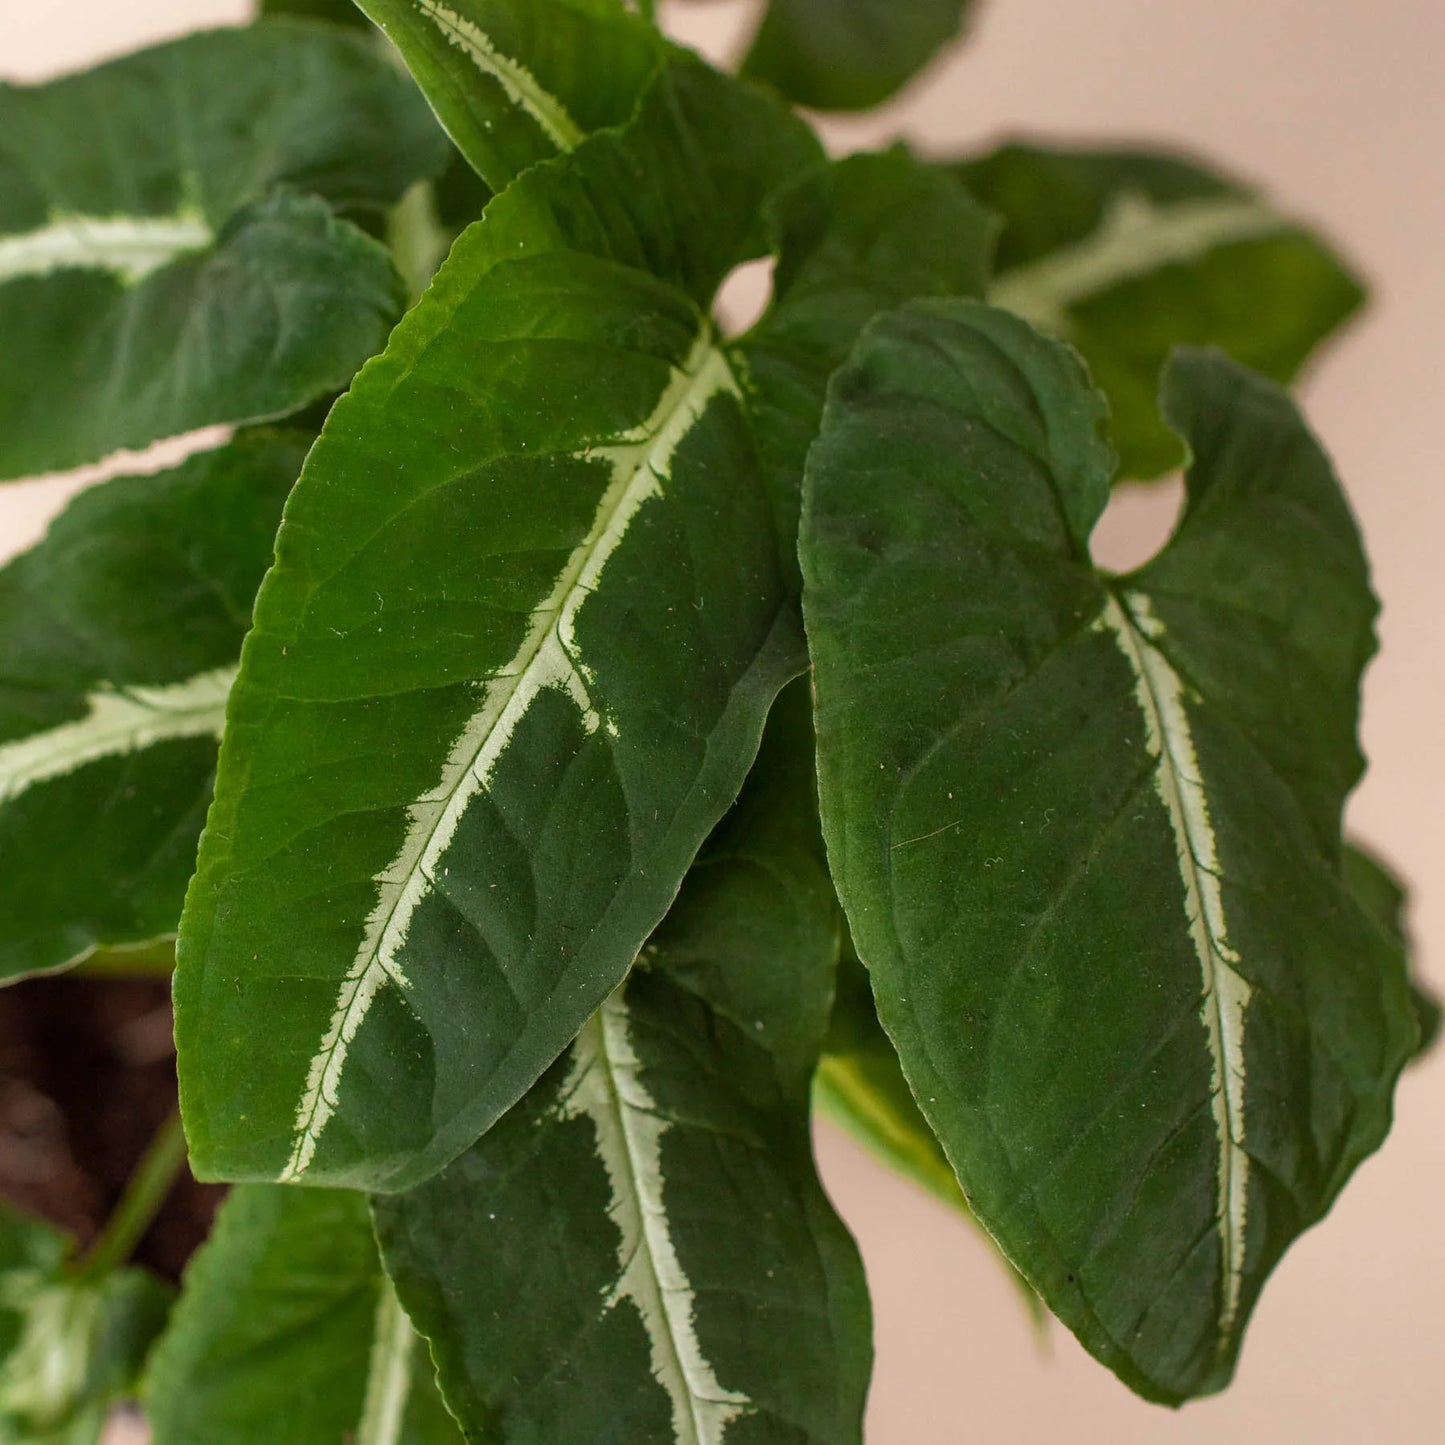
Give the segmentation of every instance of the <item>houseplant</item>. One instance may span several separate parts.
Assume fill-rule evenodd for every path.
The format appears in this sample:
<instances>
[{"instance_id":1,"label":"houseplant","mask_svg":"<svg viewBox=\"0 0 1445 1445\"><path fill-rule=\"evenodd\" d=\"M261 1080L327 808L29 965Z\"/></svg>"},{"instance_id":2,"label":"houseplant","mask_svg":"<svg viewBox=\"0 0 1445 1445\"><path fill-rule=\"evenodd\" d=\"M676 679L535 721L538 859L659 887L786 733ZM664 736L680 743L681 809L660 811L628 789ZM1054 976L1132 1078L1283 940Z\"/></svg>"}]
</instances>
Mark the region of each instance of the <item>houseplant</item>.
<instances>
[{"instance_id":1,"label":"houseplant","mask_svg":"<svg viewBox=\"0 0 1445 1445\"><path fill-rule=\"evenodd\" d=\"M771 697L804 663L796 632L798 492L808 458L801 589L816 666L823 814L837 883L894 1043L879 1032L852 964L822 1074L830 1101L948 1179L891 1048L1004 1250L1095 1351L1145 1393L1173 1399L1220 1383L1263 1270L1379 1135L1389 1083L1413 1037L1394 947L1349 900L1338 859L1338 802L1353 773L1353 693L1370 617L1356 545L1332 482L1283 398L1220 361L1188 355L1170 371L1169 411L1195 448L1191 518L1162 558L1121 586L1087 566L1086 534L1109 482L1098 400L1073 359L994 308L925 300L980 292L1075 338L1114 401L1113 443L1136 475L1179 457L1148 396L1169 342L1211 340L1285 373L1355 300L1333 258L1257 202L1169 160L1007 152L944 173L897 153L829 167L783 108L674 56L613 5L542 7L378 12L497 200L331 418L294 494L233 698L218 801L181 937L180 1032L192 1150L205 1173L367 1187L406 1310L432 1339L450 1405L474 1431L499 1415L519 1438L796 1438L855 1431L866 1356L856 1266L816 1190L801 1129L840 926L808 827L806 697L786 691L746 797L712 838L623 993L602 1002L669 905L684 868L741 783ZM66 603L30 658L85 654L68 678L25 672L16 805L61 827L60 792L118 829L109 855L138 853L125 803L151 823L146 887L98 866L73 909L13 932L30 949L130 943L167 928L166 865L183 885L221 707L276 513L309 438L253 432L177 475L95 497L17 584L31 625L44 598ZM266 125L268 173L230 152L204 170L234 187L143 213L171 227L14 226L15 236L141 245L110 277L68 268L16 294L53 356L58 303L84 315L87 359L111 288L121 341L150 340L180 375L131 398L115 365L98 372L120 426L91 450L200 422L270 416L335 390L385 330L388 271L336 211L365 216L449 162L425 125L408 175L406 122L364 128L310 117ZM306 1274L292 1248L355 1242L345 1299L386 1362L426 1385L406 1319L380 1281L357 1194L237 1189L152 1374L157 1431L196 1439L216 1426L169 1410L266 1405L223 1360L268 1309L244 1290ZM749 337L699 341L699 305L769 234L780 255L773 308ZM213 37L160 80L109 76L110 94L205 97L206 126L235 144L222 81L248 68ZM248 37L269 92L315 100L323 86L275 74L302 35L273 27ZM142 549L181 556L174 605L125 598ZM185 412L189 379L210 383L234 353L245 407ZM160 922L96 920L105 886ZM256 294L298 303L258 337L226 331L268 317ZM970 194L1006 218L994 275L985 274L989 223ZM1186 1282L1143 1311L1136 1293L1180 1265ZM172 314L205 347L202 367L157 324ZM416 257L416 191L388 224ZM547 1278L532 1230L568 1240ZM317 363L276 341L351 348ZM104 421L87 393L63 415ZM706 1310L726 1287L752 1307ZM1100 1106L1130 1102L1120 1134Z\"/></svg>"}]
</instances>

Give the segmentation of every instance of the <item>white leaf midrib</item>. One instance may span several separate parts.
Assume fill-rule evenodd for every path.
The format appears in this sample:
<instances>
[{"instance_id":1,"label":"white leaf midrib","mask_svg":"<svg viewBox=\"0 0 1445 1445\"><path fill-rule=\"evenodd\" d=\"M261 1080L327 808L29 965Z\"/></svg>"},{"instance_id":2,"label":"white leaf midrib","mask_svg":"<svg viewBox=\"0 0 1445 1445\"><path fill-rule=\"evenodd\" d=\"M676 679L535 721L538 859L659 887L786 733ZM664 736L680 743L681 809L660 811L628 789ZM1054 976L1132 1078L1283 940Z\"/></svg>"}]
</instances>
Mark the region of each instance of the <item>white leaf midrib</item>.
<instances>
[{"instance_id":1,"label":"white leaf midrib","mask_svg":"<svg viewBox=\"0 0 1445 1445\"><path fill-rule=\"evenodd\" d=\"M679 1260L668 1222L661 1168L661 1140L671 1125L641 1081L641 1065L631 1035L631 1018L622 990L617 990L587 1024L574 1045L573 1067L562 1093L564 1117L587 1116L595 1126L598 1148L613 1193L610 1212L621 1233L618 1250L619 1275L611 1299L628 1298L635 1304L650 1342L653 1372L671 1399L675 1445L720 1445L729 1422L752 1408L747 1396L723 1388L701 1347L693 1319L695 1294Z\"/></svg>"},{"instance_id":2,"label":"white leaf midrib","mask_svg":"<svg viewBox=\"0 0 1445 1445\"><path fill-rule=\"evenodd\" d=\"M1233 967L1241 958L1230 944L1220 885L1217 849L1185 704L1183 682L1152 640L1163 634L1163 627L1144 593L1117 597L1110 591L1101 622L1113 635L1136 678L1136 696L1146 723L1146 748L1156 761L1155 781L1173 831L1191 943L1201 968L1204 990L1201 1014L1211 1054L1211 1110L1219 1143L1218 1218L1221 1243L1222 1299L1218 1346L1224 1351L1239 1312L1245 1266L1249 1160L1245 1147L1244 1095L1246 1082L1244 1046L1245 1012L1251 996L1250 984Z\"/></svg>"},{"instance_id":3,"label":"white leaf midrib","mask_svg":"<svg viewBox=\"0 0 1445 1445\"><path fill-rule=\"evenodd\" d=\"M437 27L449 43L463 52L477 68L497 81L511 102L531 118L559 151L568 153L581 143L585 135L560 100L545 89L525 66L514 58L503 54L478 26L435 0L417 0L418 7Z\"/></svg>"},{"instance_id":4,"label":"white leaf midrib","mask_svg":"<svg viewBox=\"0 0 1445 1445\"><path fill-rule=\"evenodd\" d=\"M681 367L673 372L650 418L618 442L591 447L580 456L611 463L613 476L598 503L590 530L566 560L547 598L536 609L517 653L483 684L481 704L450 750L436 786L409 807L407 834L397 855L377 877L378 899L365 923L361 943L341 985L329 1024L312 1059L296 1111L291 1154L279 1177L284 1183L298 1180L310 1166L319 1140L334 1113L348 1050L381 987L388 981L403 990L410 985L396 960L416 908L430 890L436 869L472 799L489 786L493 771L523 716L543 690L559 689L572 698L589 733L602 724L588 693L589 671L579 659L574 630L581 608L596 589L604 569L643 503L660 492L678 445L715 394L739 391L727 360L706 324Z\"/></svg>"},{"instance_id":5,"label":"white leaf midrib","mask_svg":"<svg viewBox=\"0 0 1445 1445\"><path fill-rule=\"evenodd\" d=\"M68 270L99 270L114 273L130 286L183 255L208 249L214 244L215 234L198 211L184 210L165 216L89 216L77 214L56 214L47 225L27 232L0 236L0 284L22 277L38 277Z\"/></svg>"},{"instance_id":6,"label":"white leaf midrib","mask_svg":"<svg viewBox=\"0 0 1445 1445\"><path fill-rule=\"evenodd\" d=\"M224 729L226 702L237 671L235 665L211 670L176 684L113 688L88 695L83 717L0 745L0 805L38 784L67 775L86 765L105 758L137 752L161 742L200 736L220 737Z\"/></svg>"},{"instance_id":7,"label":"white leaf midrib","mask_svg":"<svg viewBox=\"0 0 1445 1445\"><path fill-rule=\"evenodd\" d=\"M1098 229L1077 243L1001 274L989 290L989 301L1054 334L1068 334L1070 310L1084 300L1170 264L1190 261L1217 247L1283 231L1290 224L1260 200L1232 195L1196 198L1160 205L1138 191L1126 191L1113 198Z\"/></svg>"}]
</instances>

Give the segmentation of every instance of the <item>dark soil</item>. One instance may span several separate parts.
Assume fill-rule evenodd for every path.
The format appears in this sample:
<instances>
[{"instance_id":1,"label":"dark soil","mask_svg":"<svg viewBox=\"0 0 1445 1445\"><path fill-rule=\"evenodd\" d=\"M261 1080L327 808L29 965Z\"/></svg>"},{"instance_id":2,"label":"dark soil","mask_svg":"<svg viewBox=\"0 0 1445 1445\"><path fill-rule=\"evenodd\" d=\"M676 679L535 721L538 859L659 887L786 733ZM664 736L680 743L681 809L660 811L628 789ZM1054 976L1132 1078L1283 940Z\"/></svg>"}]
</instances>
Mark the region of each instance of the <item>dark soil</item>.
<instances>
[{"instance_id":1,"label":"dark soil","mask_svg":"<svg viewBox=\"0 0 1445 1445\"><path fill-rule=\"evenodd\" d=\"M74 1236L81 1250L99 1233L147 1146L176 1109L177 1095L168 982L160 979L86 978L65 975L28 980L0 989L0 1196L26 1212L49 1220ZM223 1188L197 1184L185 1172L138 1248L136 1259L173 1282L206 1233Z\"/></svg>"}]
</instances>

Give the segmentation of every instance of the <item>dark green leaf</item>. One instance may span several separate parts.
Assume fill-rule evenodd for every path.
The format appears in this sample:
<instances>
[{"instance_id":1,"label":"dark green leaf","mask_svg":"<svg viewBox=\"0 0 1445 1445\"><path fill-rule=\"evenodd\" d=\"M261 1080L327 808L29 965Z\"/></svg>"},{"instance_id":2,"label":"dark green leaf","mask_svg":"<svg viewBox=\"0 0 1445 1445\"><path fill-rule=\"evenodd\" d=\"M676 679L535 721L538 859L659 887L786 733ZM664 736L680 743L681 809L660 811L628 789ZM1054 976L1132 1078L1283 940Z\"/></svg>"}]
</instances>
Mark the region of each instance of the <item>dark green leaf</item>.
<instances>
[{"instance_id":1,"label":"dark green leaf","mask_svg":"<svg viewBox=\"0 0 1445 1445\"><path fill-rule=\"evenodd\" d=\"M296 433L255 432L160 475L120 478L80 494L55 521L44 541L0 569L0 980L73 964L105 945L135 945L174 934L210 794L226 697L288 489L299 470L309 439Z\"/></svg>"},{"instance_id":2,"label":"dark green leaf","mask_svg":"<svg viewBox=\"0 0 1445 1445\"><path fill-rule=\"evenodd\" d=\"M163 1326L171 1305L171 1291L142 1269L127 1269L90 1279L69 1272L70 1243L56 1230L0 1204L0 1441L7 1445L95 1445L111 1403L135 1390L149 1347Z\"/></svg>"},{"instance_id":3,"label":"dark green leaf","mask_svg":"<svg viewBox=\"0 0 1445 1445\"><path fill-rule=\"evenodd\" d=\"M435 1173L523 1095L622 979L706 834L737 794L776 690L805 665L795 606L737 380L704 312L725 272L762 246L757 215L766 195L819 160L813 138L770 101L688 62L667 72L626 134L606 132L521 176L459 240L430 290L332 412L291 499L232 703L217 795L182 930L177 995L183 1097L195 1166L204 1173L399 1188Z\"/></svg>"},{"instance_id":4,"label":"dark green leaf","mask_svg":"<svg viewBox=\"0 0 1445 1445\"><path fill-rule=\"evenodd\" d=\"M497 191L534 163L575 149L589 133L628 121L663 57L665 46L654 27L613 0L406 0L356 0L397 47L457 147L488 186Z\"/></svg>"},{"instance_id":5,"label":"dark green leaf","mask_svg":"<svg viewBox=\"0 0 1445 1445\"><path fill-rule=\"evenodd\" d=\"M858 1442L870 1359L867 1296L857 1252L817 1182L808 1130L808 1081L822 1042L838 940L837 910L816 830L808 686L800 681L782 694L744 796L707 845L626 986L606 1002L570 1050L509 1114L441 1175L415 1191L375 1201L385 1263L418 1326L433 1341L442 1387L473 1438L509 1445L662 1445L666 1442Z\"/></svg>"},{"instance_id":6,"label":"dark green leaf","mask_svg":"<svg viewBox=\"0 0 1445 1445\"><path fill-rule=\"evenodd\" d=\"M1217 345L1245 364L1279 381L1289 381L1316 348L1354 312L1364 296L1359 283L1326 244L1238 183L1177 155L1126 150L1073 150L1013 144L954 168L954 173L1004 221L992 300L1076 345L1110 402L1112 436L1123 476L1150 478L1182 464L1184 451L1158 411L1156 391L1160 367L1176 344Z\"/></svg>"},{"instance_id":7,"label":"dark green leaf","mask_svg":"<svg viewBox=\"0 0 1445 1445\"><path fill-rule=\"evenodd\" d=\"M443 165L446 145L411 87L365 41L322 28L278 22L246 30L206 32L38 87L0 87L0 478L65 467L203 425L282 415L345 384L362 360L380 347L402 301L386 251L332 211L333 207L373 216L415 179Z\"/></svg>"},{"instance_id":8,"label":"dark green leaf","mask_svg":"<svg viewBox=\"0 0 1445 1445\"><path fill-rule=\"evenodd\" d=\"M828 1035L813 1083L813 1106L885 1164L976 1224L950 1162L912 1095L895 1050L877 1017L867 974L849 944L840 958L836 991ZM1000 1260L1021 1293L1036 1324L1046 1319L1037 1295L1006 1260Z\"/></svg>"},{"instance_id":9,"label":"dark green leaf","mask_svg":"<svg viewBox=\"0 0 1445 1445\"><path fill-rule=\"evenodd\" d=\"M956 39L970 6L969 0L771 0L743 68L743 74L772 83L790 100L816 109L846 111L866 109L881 103L909 81L941 48Z\"/></svg>"},{"instance_id":10,"label":"dark green leaf","mask_svg":"<svg viewBox=\"0 0 1445 1445\"><path fill-rule=\"evenodd\" d=\"M807 175L775 201L771 216L777 260L771 304L761 320L735 347L749 396L754 435L774 494L784 555L790 574L796 572L796 534L804 461L817 429L828 378L847 357L862 328L874 315L919 295L982 295L993 230L990 217L937 174L900 148L881 155L857 155Z\"/></svg>"},{"instance_id":11,"label":"dark green leaf","mask_svg":"<svg viewBox=\"0 0 1445 1445\"><path fill-rule=\"evenodd\" d=\"M1405 925L1407 896L1405 887L1379 858L1359 844L1347 844L1344 853L1345 876L1356 898L1409 962L1413 947ZM1442 1014L1440 1001L1432 989L1416 976L1411 982L1411 995L1419 1031L1419 1041L1415 1057L1420 1057L1433 1047L1440 1033Z\"/></svg>"},{"instance_id":12,"label":"dark green leaf","mask_svg":"<svg viewBox=\"0 0 1445 1445\"><path fill-rule=\"evenodd\" d=\"M1166 378L1166 409L1193 452L1186 511L1173 539L1144 570L1107 579L1089 561L1088 536L1108 497L1112 458L1101 437L1105 409L1073 354L1005 313L975 304L937 302L877 323L834 384L822 436L811 457L803 539L805 606L816 671L822 813L836 878L886 1026L917 1098L989 1232L1086 1346L1144 1395L1174 1401L1223 1385L1263 1279L1295 1234L1322 1215L1355 1165L1386 1133L1393 1083L1417 1036L1399 955L1352 898L1342 874L1339 810L1361 767L1355 736L1359 672L1372 649L1374 604L1353 522L1328 464L1283 393L1213 354L1183 352Z\"/></svg>"},{"instance_id":13,"label":"dark green leaf","mask_svg":"<svg viewBox=\"0 0 1445 1445\"><path fill-rule=\"evenodd\" d=\"M364 30L368 28L368 20L351 0L261 0L258 11L262 17L285 16L320 21Z\"/></svg>"},{"instance_id":14,"label":"dark green leaf","mask_svg":"<svg viewBox=\"0 0 1445 1445\"><path fill-rule=\"evenodd\" d=\"M814 1083L814 1099L821 1111L891 1167L951 1207L972 1218L952 1167L913 1097L892 1044L877 1019L867 973L850 950L845 950L839 967L836 996L826 1044Z\"/></svg>"},{"instance_id":15,"label":"dark green leaf","mask_svg":"<svg viewBox=\"0 0 1445 1445\"><path fill-rule=\"evenodd\" d=\"M187 1271L184 1292L151 1363L145 1402L157 1445L456 1445L462 1436L440 1402L430 1359L381 1271L364 1196L341 1192L250 1185L233 1191L219 1213L212 1237Z\"/></svg>"}]
</instances>

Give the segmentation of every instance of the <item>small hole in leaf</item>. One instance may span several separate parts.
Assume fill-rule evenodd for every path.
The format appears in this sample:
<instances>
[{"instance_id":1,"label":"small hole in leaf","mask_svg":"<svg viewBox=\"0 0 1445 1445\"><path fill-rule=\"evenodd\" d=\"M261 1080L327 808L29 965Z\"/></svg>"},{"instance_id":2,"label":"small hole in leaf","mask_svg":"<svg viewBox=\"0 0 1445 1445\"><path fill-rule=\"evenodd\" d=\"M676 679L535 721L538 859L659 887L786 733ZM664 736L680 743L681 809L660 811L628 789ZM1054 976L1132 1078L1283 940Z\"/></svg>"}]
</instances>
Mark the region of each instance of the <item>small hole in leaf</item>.
<instances>
[{"instance_id":1,"label":"small hole in leaf","mask_svg":"<svg viewBox=\"0 0 1445 1445\"><path fill-rule=\"evenodd\" d=\"M1147 483L1127 483L1117 486L1091 538L1090 552L1097 567L1116 574L1128 573L1150 561L1167 541L1177 522L1183 502L1184 492L1182 474L1176 474L1159 481Z\"/></svg>"},{"instance_id":2,"label":"small hole in leaf","mask_svg":"<svg viewBox=\"0 0 1445 1445\"><path fill-rule=\"evenodd\" d=\"M741 335L753 326L766 310L771 300L775 262L772 255L741 264L733 269L724 280L717 294L714 306L714 316L724 335L731 337Z\"/></svg>"}]
</instances>

